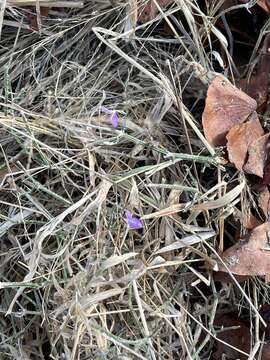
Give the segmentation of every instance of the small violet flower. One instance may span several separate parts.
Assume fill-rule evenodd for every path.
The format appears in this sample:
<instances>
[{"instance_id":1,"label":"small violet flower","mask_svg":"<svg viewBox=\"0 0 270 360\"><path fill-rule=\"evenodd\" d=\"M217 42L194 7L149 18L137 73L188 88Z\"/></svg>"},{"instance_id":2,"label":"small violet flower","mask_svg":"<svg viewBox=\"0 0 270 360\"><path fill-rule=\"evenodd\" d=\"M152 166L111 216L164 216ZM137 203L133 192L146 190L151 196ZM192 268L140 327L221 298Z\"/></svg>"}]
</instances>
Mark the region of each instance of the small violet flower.
<instances>
[{"instance_id":1,"label":"small violet flower","mask_svg":"<svg viewBox=\"0 0 270 360\"><path fill-rule=\"evenodd\" d=\"M101 106L100 110L102 111L100 112L106 113L104 114L110 115L110 120L112 124L113 127L116 128L118 127L119 123L119 117L117 112L113 110L111 110L104 106Z\"/></svg>"},{"instance_id":2,"label":"small violet flower","mask_svg":"<svg viewBox=\"0 0 270 360\"><path fill-rule=\"evenodd\" d=\"M143 228L143 225L141 221L133 215L130 211L126 210L125 215L126 213L126 221L131 229L137 230Z\"/></svg>"}]
</instances>

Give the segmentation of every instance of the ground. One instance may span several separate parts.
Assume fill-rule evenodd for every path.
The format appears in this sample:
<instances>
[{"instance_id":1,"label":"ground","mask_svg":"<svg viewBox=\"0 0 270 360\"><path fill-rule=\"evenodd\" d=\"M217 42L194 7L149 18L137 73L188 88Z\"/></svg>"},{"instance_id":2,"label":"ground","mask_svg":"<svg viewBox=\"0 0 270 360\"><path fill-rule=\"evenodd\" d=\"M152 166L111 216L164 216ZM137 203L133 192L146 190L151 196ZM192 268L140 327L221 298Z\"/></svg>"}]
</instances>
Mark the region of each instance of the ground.
<instances>
[{"instance_id":1,"label":"ground","mask_svg":"<svg viewBox=\"0 0 270 360\"><path fill-rule=\"evenodd\" d=\"M265 220L257 204L256 189L249 186L258 180L229 163L227 146L215 146L209 142L202 121L208 87L219 73L238 87L257 71L261 76L246 92L257 100L259 120L264 132L268 132L268 58L262 62L269 26L268 2L191 0L164 1L152 0L147 6L141 1L32 1L8 0L1 3L0 14L0 146L0 256L0 359L42 360L131 359L157 360L194 359L267 359L267 327L269 287L263 276L248 276L242 281L229 272L227 280L215 270L222 251L231 247L247 227L245 223L246 214L252 212L259 222Z\"/></svg>"}]
</instances>

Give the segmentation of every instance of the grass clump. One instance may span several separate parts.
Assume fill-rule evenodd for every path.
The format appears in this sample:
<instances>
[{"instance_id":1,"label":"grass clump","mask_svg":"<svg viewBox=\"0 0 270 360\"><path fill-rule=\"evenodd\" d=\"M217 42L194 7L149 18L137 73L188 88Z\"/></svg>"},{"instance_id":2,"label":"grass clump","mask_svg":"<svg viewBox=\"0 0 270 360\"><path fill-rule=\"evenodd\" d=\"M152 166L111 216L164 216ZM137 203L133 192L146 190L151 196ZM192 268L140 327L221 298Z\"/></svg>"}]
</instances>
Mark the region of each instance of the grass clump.
<instances>
[{"instance_id":1,"label":"grass clump","mask_svg":"<svg viewBox=\"0 0 270 360\"><path fill-rule=\"evenodd\" d=\"M1 3L0 70L0 125L1 240L0 245L1 264L0 345L1 359L205 359L212 359L217 341L214 320L216 312L236 307L241 312L252 317L257 325L259 303L268 301L268 287L259 279L247 281L244 285L222 285L216 282L204 266L205 261L212 262L221 241L230 242L238 225L231 214L240 209L239 204L248 199L239 197L217 209L204 212L194 211L197 204L219 198L238 184L234 169L225 170L221 161L222 154L208 144L202 132L201 119L206 91L210 80L221 64L220 53L226 59L227 76L233 76L235 65L228 47L226 27L219 27L223 15L245 10L245 4L225 8L224 1L205 1L203 5L195 1L174 1L161 11L151 21L141 24L134 22L134 8L141 12L144 4L139 2L79 1L22 2L15 0ZM133 230L128 226L125 215L127 209L143 222L143 230ZM101 112L101 105L118 113L120 126L113 128L108 115ZM46 16L39 15L42 6L50 8ZM31 26L31 17L36 16L37 28Z\"/></svg>"}]
</instances>

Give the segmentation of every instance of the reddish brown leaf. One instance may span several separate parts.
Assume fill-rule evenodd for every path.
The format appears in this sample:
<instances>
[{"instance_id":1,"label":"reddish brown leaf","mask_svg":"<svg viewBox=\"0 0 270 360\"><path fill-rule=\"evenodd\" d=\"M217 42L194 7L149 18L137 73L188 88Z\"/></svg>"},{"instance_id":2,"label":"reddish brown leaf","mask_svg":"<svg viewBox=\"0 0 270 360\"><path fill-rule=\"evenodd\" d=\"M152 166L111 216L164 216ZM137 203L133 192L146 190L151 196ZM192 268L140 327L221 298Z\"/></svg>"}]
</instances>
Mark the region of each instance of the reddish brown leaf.
<instances>
[{"instance_id":1,"label":"reddish brown leaf","mask_svg":"<svg viewBox=\"0 0 270 360\"><path fill-rule=\"evenodd\" d=\"M206 138L211 145L216 146L226 145L226 136L229 130L235 125L246 121L251 114L255 111L257 106L256 101L230 83L227 79L222 76L217 76L210 85L208 89L205 108L202 119L204 132Z\"/></svg>"},{"instance_id":2,"label":"reddish brown leaf","mask_svg":"<svg viewBox=\"0 0 270 360\"><path fill-rule=\"evenodd\" d=\"M238 83L238 87L242 89L246 93L258 102L257 112L261 112L261 113L265 112L267 108L268 98L269 73L270 69L270 54L269 50L270 44L270 37L268 34L265 38L262 48L260 50L260 57L256 72L244 79L241 79Z\"/></svg>"},{"instance_id":3,"label":"reddish brown leaf","mask_svg":"<svg viewBox=\"0 0 270 360\"><path fill-rule=\"evenodd\" d=\"M141 9L139 11L138 17L138 21L142 23L145 23L154 19L158 15L159 11L154 1L152 0L148 0L147 4ZM173 3L173 0L157 0L157 2L161 8L163 8Z\"/></svg>"},{"instance_id":4,"label":"reddish brown leaf","mask_svg":"<svg viewBox=\"0 0 270 360\"><path fill-rule=\"evenodd\" d=\"M269 140L269 136L270 134L266 134L251 143L248 149L248 158L247 162L243 168L245 172L256 175L262 178L263 178L264 172L264 168L267 160L268 152L267 145Z\"/></svg>"},{"instance_id":5,"label":"reddish brown leaf","mask_svg":"<svg viewBox=\"0 0 270 360\"><path fill-rule=\"evenodd\" d=\"M29 13L27 16L30 23L31 28L36 31L38 31L38 25L37 14L35 13ZM49 13L50 8L48 7L40 7L40 14L42 18L47 17Z\"/></svg>"},{"instance_id":6,"label":"reddish brown leaf","mask_svg":"<svg viewBox=\"0 0 270 360\"><path fill-rule=\"evenodd\" d=\"M217 272L213 272L213 277L214 281L219 281L225 283L235 283L235 282L229 274L225 272L219 271ZM251 277L249 276L234 275L235 280L239 283L240 283L249 279Z\"/></svg>"},{"instance_id":7,"label":"reddish brown leaf","mask_svg":"<svg viewBox=\"0 0 270 360\"><path fill-rule=\"evenodd\" d=\"M270 1L268 0L257 0L257 5L258 5L269 14L270 14Z\"/></svg>"},{"instance_id":8,"label":"reddish brown leaf","mask_svg":"<svg viewBox=\"0 0 270 360\"><path fill-rule=\"evenodd\" d=\"M260 308L259 312L262 317L264 320L266 324L266 329L264 326L263 331L265 331L265 340L268 341L270 340L270 305L268 304L263 304Z\"/></svg>"},{"instance_id":9,"label":"reddish brown leaf","mask_svg":"<svg viewBox=\"0 0 270 360\"><path fill-rule=\"evenodd\" d=\"M268 343L264 345L262 353L263 354L262 359L270 359L270 342L269 344L270 338L270 305L268 304L263 304L260 309L259 312L266 324L266 328L264 327L263 326L262 331L264 334L264 340Z\"/></svg>"},{"instance_id":10,"label":"reddish brown leaf","mask_svg":"<svg viewBox=\"0 0 270 360\"><path fill-rule=\"evenodd\" d=\"M257 115L254 112L253 118L246 123L238 124L232 127L227 135L227 139L228 141L227 146L229 158L230 162L233 163L238 170L241 171L246 161L248 149L249 145L255 140L262 136L263 136L264 132L261 125Z\"/></svg>"},{"instance_id":11,"label":"reddish brown leaf","mask_svg":"<svg viewBox=\"0 0 270 360\"><path fill-rule=\"evenodd\" d=\"M259 359L264 360L269 360L270 358L270 344L268 343L267 343L263 345L261 358Z\"/></svg>"},{"instance_id":12,"label":"reddish brown leaf","mask_svg":"<svg viewBox=\"0 0 270 360\"><path fill-rule=\"evenodd\" d=\"M251 214L247 217L244 217L243 221L243 225L245 229L251 230L258 226L262 224L262 222L255 217L255 216Z\"/></svg>"},{"instance_id":13,"label":"reddish brown leaf","mask_svg":"<svg viewBox=\"0 0 270 360\"><path fill-rule=\"evenodd\" d=\"M266 13L270 14L270 0L257 0L257 5L261 7ZM247 3L250 1L248 0L239 0L243 3Z\"/></svg>"},{"instance_id":14,"label":"reddish brown leaf","mask_svg":"<svg viewBox=\"0 0 270 360\"><path fill-rule=\"evenodd\" d=\"M249 78L251 79L241 79L238 83L239 88L249 95L251 97L256 100L257 104L257 112L262 113L266 110L268 98L268 90L269 74L266 72L262 72L264 73L253 75Z\"/></svg>"},{"instance_id":15,"label":"reddish brown leaf","mask_svg":"<svg viewBox=\"0 0 270 360\"><path fill-rule=\"evenodd\" d=\"M243 321L237 318L236 314L224 314L216 318L214 323L215 327L224 328L230 328L222 331L218 331L217 338L242 351L248 354L250 353L251 345L251 338L250 329L248 325ZM215 360L221 360L223 357L223 355L226 355L226 359L234 359L247 360L247 356L232 348L223 343L217 341L217 350L213 356ZM231 328L235 326L237 328Z\"/></svg>"},{"instance_id":16,"label":"reddish brown leaf","mask_svg":"<svg viewBox=\"0 0 270 360\"><path fill-rule=\"evenodd\" d=\"M260 191L258 199L258 204L262 211L264 215L266 220L268 220L270 212L270 195L269 191L267 187L265 187Z\"/></svg>"},{"instance_id":17,"label":"reddish brown leaf","mask_svg":"<svg viewBox=\"0 0 270 360\"><path fill-rule=\"evenodd\" d=\"M270 247L268 238L268 234L270 231L270 223L266 222L252 230L250 234L225 251L221 256L222 259L227 266L230 271L234 274L246 276L255 276L253 275L264 276L270 274ZM226 267L222 263L218 263L219 271L227 272Z\"/></svg>"},{"instance_id":18,"label":"reddish brown leaf","mask_svg":"<svg viewBox=\"0 0 270 360\"><path fill-rule=\"evenodd\" d=\"M245 353L250 354L252 349L251 334L250 327L248 323L237 317L237 315L233 313L230 313L217 316L214 322L215 327L218 327L217 338L240 350ZM214 360L220 360L224 358L232 360L238 359L241 360L247 360L248 356L245 355L221 342L217 342L217 351L213 355ZM260 349L258 351L256 355L256 359L266 360L270 360L270 346L269 342L262 345L261 353L261 357L259 357ZM223 327L226 330L222 330Z\"/></svg>"},{"instance_id":19,"label":"reddish brown leaf","mask_svg":"<svg viewBox=\"0 0 270 360\"><path fill-rule=\"evenodd\" d=\"M270 162L268 162L265 166L264 170L264 174L263 179L262 181L263 185L267 185L270 184Z\"/></svg>"}]
</instances>

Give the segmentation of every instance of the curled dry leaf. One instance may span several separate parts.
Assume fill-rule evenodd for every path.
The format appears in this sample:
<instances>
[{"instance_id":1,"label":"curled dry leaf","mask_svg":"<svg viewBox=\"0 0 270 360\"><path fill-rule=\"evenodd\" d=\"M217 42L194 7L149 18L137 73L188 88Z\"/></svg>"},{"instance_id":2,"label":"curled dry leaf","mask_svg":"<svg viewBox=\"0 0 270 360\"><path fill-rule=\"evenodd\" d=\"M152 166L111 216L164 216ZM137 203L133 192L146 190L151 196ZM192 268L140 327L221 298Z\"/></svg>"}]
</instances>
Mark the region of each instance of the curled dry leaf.
<instances>
[{"instance_id":1,"label":"curled dry leaf","mask_svg":"<svg viewBox=\"0 0 270 360\"><path fill-rule=\"evenodd\" d=\"M238 124L232 127L229 132L227 136L228 143L227 144L228 153L230 162L233 163L238 170L241 171L246 161L248 149L251 143L259 138L263 136L264 132L261 125L256 113L253 113L251 120L247 121L246 123Z\"/></svg>"},{"instance_id":2,"label":"curled dry leaf","mask_svg":"<svg viewBox=\"0 0 270 360\"><path fill-rule=\"evenodd\" d=\"M227 79L222 76L216 76L208 88L205 109L202 118L204 133L208 142L214 146L222 146L226 144L226 136L229 130L235 125L245 122L248 118L256 109L257 105L256 101L230 83Z\"/></svg>"},{"instance_id":3,"label":"curled dry leaf","mask_svg":"<svg viewBox=\"0 0 270 360\"><path fill-rule=\"evenodd\" d=\"M218 265L219 271L228 272L227 267L231 273L244 276L255 276L255 275L268 277L270 273L270 247L268 237L269 232L270 234L270 223L267 222L253 229L250 234L249 234L227 250L222 253L221 258L226 265L227 269L221 261Z\"/></svg>"},{"instance_id":4,"label":"curled dry leaf","mask_svg":"<svg viewBox=\"0 0 270 360\"><path fill-rule=\"evenodd\" d=\"M269 136L270 134L265 134L267 135L262 136L256 140L251 143L248 149L248 158L247 162L243 168L245 172L256 175L262 178L263 178L265 165L267 160L268 152L268 146Z\"/></svg>"}]
</instances>

